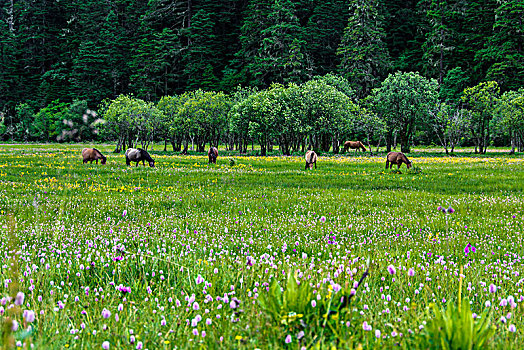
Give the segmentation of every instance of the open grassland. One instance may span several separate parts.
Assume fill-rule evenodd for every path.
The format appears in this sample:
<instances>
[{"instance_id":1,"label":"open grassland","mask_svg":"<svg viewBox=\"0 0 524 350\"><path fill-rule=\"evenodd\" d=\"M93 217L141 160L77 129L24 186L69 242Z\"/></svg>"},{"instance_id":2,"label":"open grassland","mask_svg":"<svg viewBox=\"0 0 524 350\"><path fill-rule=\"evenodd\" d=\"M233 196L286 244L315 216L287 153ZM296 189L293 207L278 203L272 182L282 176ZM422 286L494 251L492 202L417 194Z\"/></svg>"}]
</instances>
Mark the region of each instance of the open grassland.
<instances>
[{"instance_id":1,"label":"open grassland","mask_svg":"<svg viewBox=\"0 0 524 350\"><path fill-rule=\"evenodd\" d=\"M524 265L524 160L522 156L450 156L419 152L411 158L418 171L384 171L384 156L343 155L318 158L318 170L304 171L303 157L219 157L216 165L208 165L206 155L181 156L152 153L157 167L126 167L123 155L108 154L112 147L97 147L109 156L107 165L82 165L80 151L83 145L4 145L0 147L0 275L0 300L1 346L56 348L262 348L429 348L434 343L432 325L434 309L470 304L474 325L487 324L487 341L480 347L518 349L524 344ZM454 213L446 214L436 209L453 207ZM357 284L369 266L369 276Z\"/></svg>"}]
</instances>

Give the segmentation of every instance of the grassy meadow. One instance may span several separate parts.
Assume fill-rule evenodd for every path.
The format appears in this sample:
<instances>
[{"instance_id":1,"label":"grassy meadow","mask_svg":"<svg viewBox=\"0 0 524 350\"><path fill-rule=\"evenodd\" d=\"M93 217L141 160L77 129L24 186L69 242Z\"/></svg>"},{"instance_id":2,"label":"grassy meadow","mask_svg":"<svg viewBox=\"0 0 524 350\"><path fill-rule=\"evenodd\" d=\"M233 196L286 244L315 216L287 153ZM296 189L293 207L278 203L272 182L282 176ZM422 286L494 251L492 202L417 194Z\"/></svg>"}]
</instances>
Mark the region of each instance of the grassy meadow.
<instances>
[{"instance_id":1,"label":"grassy meadow","mask_svg":"<svg viewBox=\"0 0 524 350\"><path fill-rule=\"evenodd\" d=\"M208 165L207 156L151 152L157 167L126 167L123 154L110 153L114 146L95 146L108 156L107 165L82 164L81 145L0 145L0 348L83 349L161 349L204 348L255 349L446 348L522 348L524 341L524 241L524 156L509 156L497 151L481 157L466 151L450 158L426 148L410 155L416 170L386 171L384 153L373 157L359 154L320 156L315 170L305 172L303 157L258 157L220 156L216 165ZM448 330L448 339L440 330Z\"/></svg>"}]
</instances>

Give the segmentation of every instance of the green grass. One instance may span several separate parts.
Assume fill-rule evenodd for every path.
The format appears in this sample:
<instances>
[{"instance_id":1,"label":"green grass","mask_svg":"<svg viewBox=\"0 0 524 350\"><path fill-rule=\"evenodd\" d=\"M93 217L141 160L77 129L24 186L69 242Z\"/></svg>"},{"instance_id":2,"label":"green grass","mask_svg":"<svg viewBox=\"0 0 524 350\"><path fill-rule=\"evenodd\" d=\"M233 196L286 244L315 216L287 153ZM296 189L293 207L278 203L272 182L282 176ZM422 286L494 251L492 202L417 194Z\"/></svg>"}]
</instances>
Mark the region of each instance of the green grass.
<instances>
[{"instance_id":1,"label":"green grass","mask_svg":"<svg viewBox=\"0 0 524 350\"><path fill-rule=\"evenodd\" d=\"M384 153L374 157L357 154L320 156L317 170L305 171L303 157L241 157L222 149L216 165L207 165L207 156L152 152L157 167L126 167L123 154L112 154L113 145L95 146L108 155L107 165L82 164L80 151L85 145L3 145L0 149L1 297L13 297L21 290L25 295L24 305L8 308L13 302L6 299L0 322L5 326L14 319L21 323L16 333L2 326L1 346L17 341L43 348L100 348L106 340L112 348L135 348L140 340L145 348L295 348L357 348L427 347L426 325L433 317L431 302L443 308L449 300L458 302L460 268L464 275L461 296L471 301L471 311L479 315L486 311L497 330L485 347L518 349L524 340L521 295L524 224L524 159L522 155L508 156L501 149L479 157L463 149L450 158L430 148L418 149L409 156L419 172L385 170ZM347 307L343 301L366 269L369 258L370 272ZM23 310L35 310L36 319L32 324L24 323ZM512 294L515 308L498 304ZM439 205L456 209L448 215L436 210ZM132 289L127 296L114 288L119 284ZM476 246L476 253L463 254L468 242ZM262 298L272 301L273 309L259 303ZM390 275L386 267L395 265L396 275ZM497 293L489 293L490 283L498 286ZM101 314L105 308L112 313L106 320ZM195 301L189 305L185 298L194 294ZM235 158L236 166L229 166L229 157ZM372 327L371 331L364 330L364 321ZM516 326L516 332L509 332L509 324ZM286 297L277 296L281 286ZM416 275L406 274L411 267ZM228 303L221 300L228 293ZM380 340L374 335L380 329Z\"/></svg>"}]
</instances>

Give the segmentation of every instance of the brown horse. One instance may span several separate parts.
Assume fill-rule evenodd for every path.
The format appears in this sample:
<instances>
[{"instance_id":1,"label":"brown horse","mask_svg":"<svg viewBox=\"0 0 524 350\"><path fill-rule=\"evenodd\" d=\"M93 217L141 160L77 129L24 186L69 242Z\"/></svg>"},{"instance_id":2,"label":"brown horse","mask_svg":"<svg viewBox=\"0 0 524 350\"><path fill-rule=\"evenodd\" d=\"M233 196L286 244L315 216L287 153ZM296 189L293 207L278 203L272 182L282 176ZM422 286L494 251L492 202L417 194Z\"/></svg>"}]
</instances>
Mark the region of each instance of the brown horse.
<instances>
[{"instance_id":1,"label":"brown horse","mask_svg":"<svg viewBox=\"0 0 524 350\"><path fill-rule=\"evenodd\" d=\"M317 154L313 151L312 150L308 150L305 155L305 159L306 163L305 166L305 170L309 169L307 168L313 169L313 163L316 169Z\"/></svg>"},{"instance_id":2,"label":"brown horse","mask_svg":"<svg viewBox=\"0 0 524 350\"><path fill-rule=\"evenodd\" d=\"M210 147L209 151L208 152L208 156L209 160L208 164L214 163L215 164L216 164L216 160L218 156L218 149L215 147Z\"/></svg>"},{"instance_id":3,"label":"brown horse","mask_svg":"<svg viewBox=\"0 0 524 350\"><path fill-rule=\"evenodd\" d=\"M366 149L362 143L361 141L346 141L344 144L344 151L347 152L349 148L354 149L356 149L356 151L360 151L361 150L366 151Z\"/></svg>"},{"instance_id":4,"label":"brown horse","mask_svg":"<svg viewBox=\"0 0 524 350\"><path fill-rule=\"evenodd\" d=\"M88 162L89 160L91 163L95 160L97 165L98 163L99 158L101 160L101 164L106 164L107 159L100 151L95 148L85 148L82 150L83 162L84 164Z\"/></svg>"},{"instance_id":5,"label":"brown horse","mask_svg":"<svg viewBox=\"0 0 524 350\"><path fill-rule=\"evenodd\" d=\"M402 163L406 164L406 165L408 169L412 167L412 163L403 153L399 152L391 152L387 154L386 167L386 169L391 168L393 164L397 164L399 170Z\"/></svg>"}]
</instances>

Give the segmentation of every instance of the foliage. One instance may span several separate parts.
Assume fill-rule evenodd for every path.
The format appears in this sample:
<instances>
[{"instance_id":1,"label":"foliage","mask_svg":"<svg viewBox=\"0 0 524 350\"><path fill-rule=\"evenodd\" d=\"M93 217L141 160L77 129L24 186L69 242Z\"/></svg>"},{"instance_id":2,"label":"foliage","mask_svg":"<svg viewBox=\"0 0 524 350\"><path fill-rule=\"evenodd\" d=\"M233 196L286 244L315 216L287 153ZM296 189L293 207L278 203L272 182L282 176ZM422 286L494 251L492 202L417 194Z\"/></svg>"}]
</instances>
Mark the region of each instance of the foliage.
<instances>
[{"instance_id":1,"label":"foliage","mask_svg":"<svg viewBox=\"0 0 524 350\"><path fill-rule=\"evenodd\" d=\"M388 76L382 83L380 87L373 90L373 100L372 105L374 110L385 120L387 132L387 144L389 152L391 145L391 136L393 131L398 131L401 139L401 152L409 152L411 139L415 126L421 122L428 112L430 107L435 105L437 100L438 88L437 82L433 79L428 79L421 76L417 73L406 73L398 72Z\"/></svg>"},{"instance_id":2,"label":"foliage","mask_svg":"<svg viewBox=\"0 0 524 350\"><path fill-rule=\"evenodd\" d=\"M103 116L106 122L105 126L115 133L118 138L117 151L122 147L137 147L138 142L141 141L141 147L147 150L149 144L154 140L155 134L159 124L164 118L163 112L156 108L153 103L144 101L127 95L121 95L113 101L108 102L107 108L104 108L104 112Z\"/></svg>"},{"instance_id":3,"label":"foliage","mask_svg":"<svg viewBox=\"0 0 524 350\"><path fill-rule=\"evenodd\" d=\"M35 114L33 123L30 126L30 132L35 139L41 141L60 141L61 139L62 131L69 126L65 118L65 114L69 106L67 103L61 102L59 100L55 100L47 106L41 109Z\"/></svg>"},{"instance_id":4,"label":"foliage","mask_svg":"<svg viewBox=\"0 0 524 350\"><path fill-rule=\"evenodd\" d=\"M341 41L337 54L341 56L341 62L339 66L339 70L343 76L349 80L356 91L359 98L367 96L371 90L379 85L386 73L390 67L390 59L388 50L384 41L386 35L383 26L383 18L379 7L381 3L377 0L366 0L350 3L350 16Z\"/></svg>"},{"instance_id":5,"label":"foliage","mask_svg":"<svg viewBox=\"0 0 524 350\"><path fill-rule=\"evenodd\" d=\"M429 307L433 310L434 316L427 324L418 348L429 349L444 349L448 350L469 349L484 349L489 345L493 338L497 329L491 322L491 314L487 308L478 316L474 316L471 310L469 301L466 297L457 307L456 302L448 301L446 310L443 310L433 302Z\"/></svg>"},{"instance_id":6,"label":"foliage","mask_svg":"<svg viewBox=\"0 0 524 350\"><path fill-rule=\"evenodd\" d=\"M524 88L522 88L517 91L509 91L504 93L501 97L496 108L496 116L494 120L497 126L511 137L512 152L514 152L516 143L520 143L520 151L524 150Z\"/></svg>"},{"instance_id":7,"label":"foliage","mask_svg":"<svg viewBox=\"0 0 524 350\"><path fill-rule=\"evenodd\" d=\"M446 153L446 154L453 153L455 147L459 146L460 141L464 134L469 118L469 112L465 110L455 108L452 106L445 103L437 103L433 109L430 109L427 115L427 124L430 125Z\"/></svg>"},{"instance_id":8,"label":"foliage","mask_svg":"<svg viewBox=\"0 0 524 350\"><path fill-rule=\"evenodd\" d=\"M489 144L490 132L490 122L494 115L494 111L500 95L500 89L496 81L488 81L466 89L465 89L461 99L467 109L471 111L468 123L468 130L475 143L475 152L477 152L477 147L479 153L485 153Z\"/></svg>"}]
</instances>

